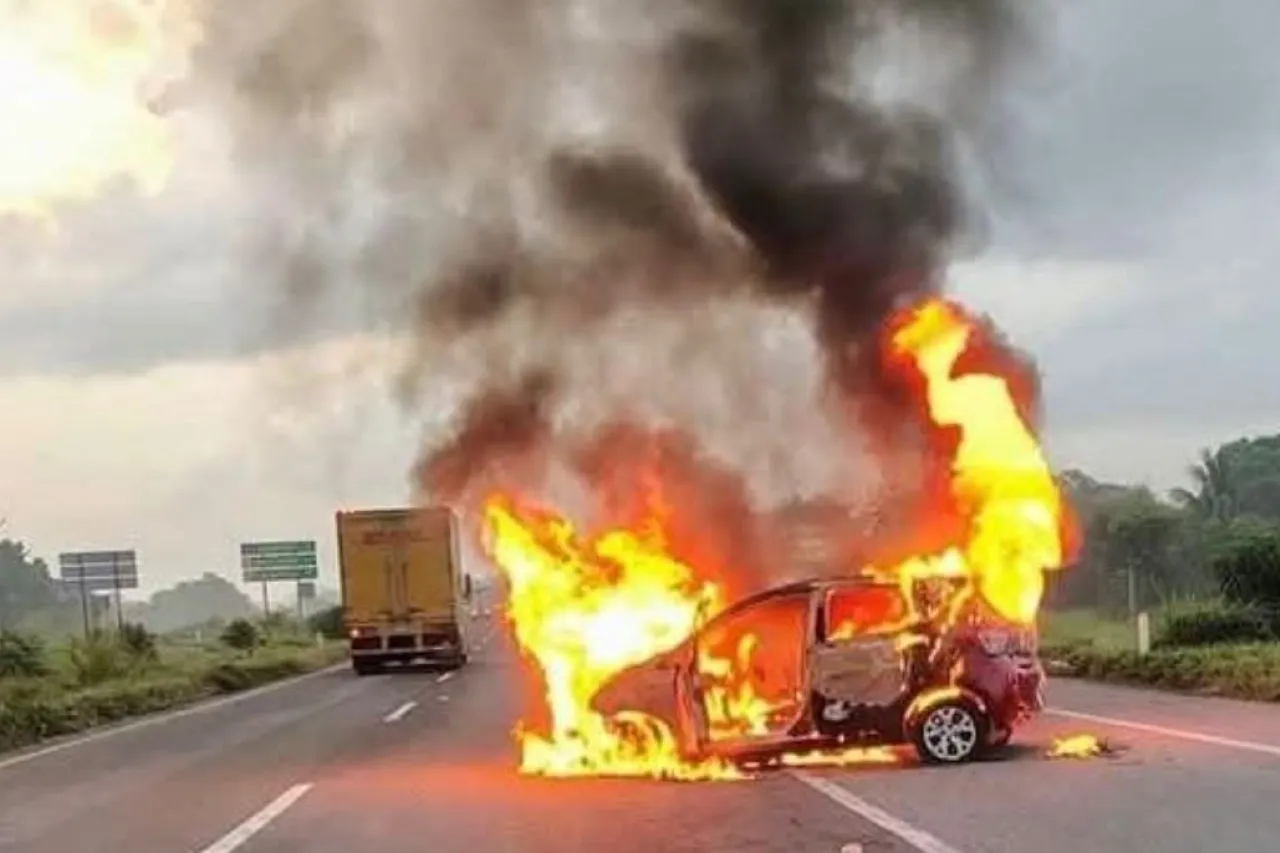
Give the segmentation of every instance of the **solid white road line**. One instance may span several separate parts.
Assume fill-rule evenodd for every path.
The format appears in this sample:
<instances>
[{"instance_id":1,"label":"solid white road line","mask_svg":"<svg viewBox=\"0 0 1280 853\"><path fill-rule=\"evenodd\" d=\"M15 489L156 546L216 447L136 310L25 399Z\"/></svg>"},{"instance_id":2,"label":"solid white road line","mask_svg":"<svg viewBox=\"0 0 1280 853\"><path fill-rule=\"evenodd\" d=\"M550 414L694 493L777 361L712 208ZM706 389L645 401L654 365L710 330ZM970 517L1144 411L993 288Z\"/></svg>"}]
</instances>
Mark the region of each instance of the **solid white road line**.
<instances>
[{"instance_id":1,"label":"solid white road line","mask_svg":"<svg viewBox=\"0 0 1280 853\"><path fill-rule=\"evenodd\" d=\"M1191 731L1171 728L1134 721L1057 708L1046 708L1045 712L1057 716L1143 732L1217 746L1280 757L1280 746L1268 744L1234 739Z\"/></svg>"},{"instance_id":2,"label":"solid white road line","mask_svg":"<svg viewBox=\"0 0 1280 853\"><path fill-rule=\"evenodd\" d=\"M312 672L223 698L207 701L174 711L160 714L83 735L0 760L0 770L2 770L74 747L106 739L127 732L149 727L185 717L215 710L294 685L302 681L345 668L347 663L341 663Z\"/></svg>"},{"instance_id":3,"label":"solid white road line","mask_svg":"<svg viewBox=\"0 0 1280 853\"><path fill-rule=\"evenodd\" d=\"M312 783L302 783L294 786L211 845L202 849L199 853L231 853L241 847L299 800L313 787Z\"/></svg>"},{"instance_id":4,"label":"solid white road line","mask_svg":"<svg viewBox=\"0 0 1280 853\"><path fill-rule=\"evenodd\" d=\"M457 673L454 671L447 671L436 678L436 683L441 684L451 679Z\"/></svg>"},{"instance_id":5,"label":"solid white road line","mask_svg":"<svg viewBox=\"0 0 1280 853\"><path fill-rule=\"evenodd\" d=\"M839 805L896 836L922 853L961 853L957 849L948 845L934 836L867 802L837 783L805 771L792 770L791 775L814 790L824 795Z\"/></svg>"},{"instance_id":6,"label":"solid white road line","mask_svg":"<svg viewBox=\"0 0 1280 853\"><path fill-rule=\"evenodd\" d=\"M409 701L388 714L383 721L387 723L394 723L399 721L409 714L417 706L417 702L413 701Z\"/></svg>"}]
</instances>

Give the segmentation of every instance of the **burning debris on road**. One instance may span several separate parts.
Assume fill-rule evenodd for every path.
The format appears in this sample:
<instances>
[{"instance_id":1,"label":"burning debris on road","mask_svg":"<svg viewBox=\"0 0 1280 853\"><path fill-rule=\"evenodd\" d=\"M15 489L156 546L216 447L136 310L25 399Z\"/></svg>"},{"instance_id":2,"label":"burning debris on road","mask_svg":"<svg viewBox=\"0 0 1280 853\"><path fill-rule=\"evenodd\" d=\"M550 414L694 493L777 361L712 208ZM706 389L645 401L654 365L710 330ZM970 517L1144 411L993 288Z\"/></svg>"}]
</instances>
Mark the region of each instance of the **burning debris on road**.
<instances>
[{"instance_id":1,"label":"burning debris on road","mask_svg":"<svg viewBox=\"0 0 1280 853\"><path fill-rule=\"evenodd\" d=\"M1046 757L1052 759L1082 759L1115 754L1119 750L1108 741L1087 733L1069 736L1055 739L1046 753Z\"/></svg>"}]
</instances>

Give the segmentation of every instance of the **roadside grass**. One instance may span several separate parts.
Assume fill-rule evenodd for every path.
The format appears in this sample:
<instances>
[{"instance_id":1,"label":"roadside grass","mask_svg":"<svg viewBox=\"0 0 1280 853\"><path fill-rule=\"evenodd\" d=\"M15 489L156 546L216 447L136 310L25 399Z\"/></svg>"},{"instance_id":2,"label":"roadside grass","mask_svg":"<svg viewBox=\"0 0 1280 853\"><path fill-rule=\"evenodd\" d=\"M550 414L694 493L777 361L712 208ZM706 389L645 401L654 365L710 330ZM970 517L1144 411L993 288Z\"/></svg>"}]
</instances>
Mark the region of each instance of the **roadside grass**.
<instances>
[{"instance_id":1,"label":"roadside grass","mask_svg":"<svg viewBox=\"0 0 1280 853\"><path fill-rule=\"evenodd\" d=\"M1137 654L1135 630L1128 622L1084 611L1043 612L1041 623L1041 657L1051 675L1075 677L1103 682L1159 688L1187 693L1253 700L1280 701L1280 641L1239 641L1233 634L1237 626L1220 616L1221 605L1210 601L1175 605L1166 613L1152 613L1153 647L1145 657ZM1209 629L1192 633L1185 629L1190 615L1192 623L1203 622ZM1193 645L1187 638L1192 636L1198 641ZM1220 639L1215 639L1214 631L1220 631Z\"/></svg>"},{"instance_id":2,"label":"roadside grass","mask_svg":"<svg viewBox=\"0 0 1280 853\"><path fill-rule=\"evenodd\" d=\"M1132 649L1109 649L1082 643L1047 646L1042 651L1042 655L1053 673L1105 682L1154 687L1198 694L1251 700L1280 701L1280 643L1262 643L1156 648L1144 657Z\"/></svg>"},{"instance_id":3,"label":"roadside grass","mask_svg":"<svg viewBox=\"0 0 1280 853\"><path fill-rule=\"evenodd\" d=\"M76 641L44 650L45 674L38 677L0 677L0 751L14 749L140 715L173 709L205 698L242 691L342 661L346 655L345 644L337 642L318 643L299 634L269 634L262 645L250 652L236 652L216 644L175 643L159 638L154 657L132 655L109 637L90 643Z\"/></svg>"},{"instance_id":4,"label":"roadside grass","mask_svg":"<svg viewBox=\"0 0 1280 853\"><path fill-rule=\"evenodd\" d=\"M1040 635L1042 647L1088 645L1103 649L1119 650L1136 648L1136 637L1134 629L1126 620L1105 616L1091 610L1068 610L1064 611L1045 611L1041 614ZM1153 624L1157 621L1153 613Z\"/></svg>"}]
</instances>

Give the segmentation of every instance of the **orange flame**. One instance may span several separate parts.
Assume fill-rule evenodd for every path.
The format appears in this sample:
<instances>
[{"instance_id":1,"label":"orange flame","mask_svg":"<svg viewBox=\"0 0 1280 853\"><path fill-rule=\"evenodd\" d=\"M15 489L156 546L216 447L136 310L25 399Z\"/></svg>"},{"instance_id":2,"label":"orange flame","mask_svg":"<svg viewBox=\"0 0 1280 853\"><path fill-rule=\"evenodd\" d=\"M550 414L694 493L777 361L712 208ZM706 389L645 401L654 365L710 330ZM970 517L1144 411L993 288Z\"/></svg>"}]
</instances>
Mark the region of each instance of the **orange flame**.
<instances>
[{"instance_id":1,"label":"orange flame","mask_svg":"<svg viewBox=\"0 0 1280 853\"><path fill-rule=\"evenodd\" d=\"M741 770L719 759L689 761L672 726L638 710L603 714L592 705L601 690L621 672L674 651L725 604L723 588L701 577L698 568L674 560L666 549L660 512L636 529L614 529L596 537L581 537L564 517L498 495L487 504L486 549L510 582L508 613L521 649L534 661L544 682L548 724L542 732L523 725L518 731L524 772L547 775L635 775L686 779L741 778ZM925 578L949 578L959 587L944 604L945 621L955 620L963 604L976 597L1000 618L1032 625L1043 593L1043 573L1062 565L1063 508L1056 484L1003 371L965 373L958 369L963 356L992 341L978 338L984 328L952 303L934 298L896 318L886 342L886 365L920 386L921 410L931 435L945 438L949 511L958 517L957 534L940 547L869 570L905 583ZM797 708L795 697L754 677L753 658L770 650L767 633L738 636L728 645L700 644L694 664L703 683L705 721L710 741L768 732ZM857 749L782 757L783 765L897 761L892 749ZM673 676L658 680L658 689L672 690ZM857 630L855 623L835 630Z\"/></svg>"},{"instance_id":2,"label":"orange flame","mask_svg":"<svg viewBox=\"0 0 1280 853\"><path fill-rule=\"evenodd\" d=\"M980 328L956 305L937 298L920 306L891 338L892 356L908 359L924 378L928 415L935 429L957 428L959 435L950 460L950 495L965 520L967 537L935 555L913 557L892 568L892 574L905 580L921 577L961 577L970 579L981 598L1002 618L1026 625L1033 624L1044 590L1043 572L1061 568L1064 559L1062 498L1039 444L1028 427L1004 377L985 373L956 374L957 365Z\"/></svg>"},{"instance_id":3,"label":"orange flame","mask_svg":"<svg viewBox=\"0 0 1280 853\"><path fill-rule=\"evenodd\" d=\"M731 777L737 774L723 765L691 766L680 760L673 733L661 721L641 716L602 717L590 704L603 685L619 672L676 646L693 632L702 612L720 608L719 590L713 585L699 582L689 568L666 555L659 530L611 531L596 539L584 542L567 520L545 512L519 509L509 498L492 498L487 507L489 552L510 583L508 614L521 647L536 660L544 680L551 727L546 736L521 730L523 772L547 775L650 775L682 778Z\"/></svg>"},{"instance_id":4,"label":"orange flame","mask_svg":"<svg viewBox=\"0 0 1280 853\"><path fill-rule=\"evenodd\" d=\"M201 34L189 3L170 0L100 0L91 4L0 0L0 125L6 129L0 142L0 213L44 219L53 203L91 199L109 182L120 177L131 178L148 193L158 190L167 176L173 154L169 126L147 106L161 75L177 74Z\"/></svg>"},{"instance_id":5,"label":"orange flame","mask_svg":"<svg viewBox=\"0 0 1280 853\"><path fill-rule=\"evenodd\" d=\"M1047 753L1048 758L1088 758L1106 754L1109 750L1108 745L1092 734L1086 733L1055 739Z\"/></svg>"}]
</instances>

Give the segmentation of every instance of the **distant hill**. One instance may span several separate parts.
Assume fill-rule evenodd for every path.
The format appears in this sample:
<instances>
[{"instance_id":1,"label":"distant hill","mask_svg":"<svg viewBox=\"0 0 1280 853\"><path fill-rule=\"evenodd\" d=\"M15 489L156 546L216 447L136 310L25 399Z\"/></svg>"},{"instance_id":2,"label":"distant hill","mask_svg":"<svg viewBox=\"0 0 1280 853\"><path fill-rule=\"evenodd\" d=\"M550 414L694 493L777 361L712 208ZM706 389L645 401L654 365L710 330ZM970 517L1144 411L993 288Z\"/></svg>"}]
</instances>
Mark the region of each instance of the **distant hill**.
<instances>
[{"instance_id":1,"label":"distant hill","mask_svg":"<svg viewBox=\"0 0 1280 853\"><path fill-rule=\"evenodd\" d=\"M225 578L213 573L205 573L201 578L181 582L173 587L156 592L145 603L133 605L128 617L142 622L153 631L162 633L174 631L214 622L253 617L257 611L250 597Z\"/></svg>"}]
</instances>

